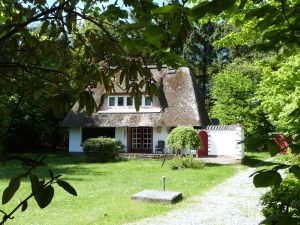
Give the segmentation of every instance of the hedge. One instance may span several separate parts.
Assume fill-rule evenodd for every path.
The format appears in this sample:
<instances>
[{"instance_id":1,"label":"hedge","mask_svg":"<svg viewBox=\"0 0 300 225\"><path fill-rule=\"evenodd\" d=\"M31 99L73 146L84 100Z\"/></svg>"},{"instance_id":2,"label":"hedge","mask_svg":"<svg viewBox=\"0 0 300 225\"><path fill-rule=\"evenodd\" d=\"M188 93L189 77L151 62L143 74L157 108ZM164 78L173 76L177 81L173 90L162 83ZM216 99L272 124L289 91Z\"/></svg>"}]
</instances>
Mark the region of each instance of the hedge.
<instances>
[{"instance_id":1,"label":"hedge","mask_svg":"<svg viewBox=\"0 0 300 225\"><path fill-rule=\"evenodd\" d=\"M112 160L115 159L116 152L118 151L118 141L113 138L99 137L97 138L91 138L86 140L83 144L83 150L92 161L107 162Z\"/></svg>"}]
</instances>

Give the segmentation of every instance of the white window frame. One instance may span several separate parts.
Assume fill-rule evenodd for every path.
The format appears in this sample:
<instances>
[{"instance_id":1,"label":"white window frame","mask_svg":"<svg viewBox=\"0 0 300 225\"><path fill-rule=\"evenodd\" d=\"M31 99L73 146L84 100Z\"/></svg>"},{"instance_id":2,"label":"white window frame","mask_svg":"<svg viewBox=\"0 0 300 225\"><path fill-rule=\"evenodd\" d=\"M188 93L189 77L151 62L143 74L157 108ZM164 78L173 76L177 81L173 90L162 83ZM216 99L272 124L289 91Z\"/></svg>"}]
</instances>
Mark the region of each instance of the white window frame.
<instances>
[{"instance_id":1,"label":"white window frame","mask_svg":"<svg viewBox=\"0 0 300 225\"><path fill-rule=\"evenodd\" d=\"M116 96L108 96L108 98L106 99L108 99L107 103L108 107L115 107L116 105ZM110 99L113 98L114 98L114 106L111 106L110 103Z\"/></svg>"},{"instance_id":2,"label":"white window frame","mask_svg":"<svg viewBox=\"0 0 300 225\"><path fill-rule=\"evenodd\" d=\"M129 107L130 108L134 107L135 103L134 102L134 98L130 96L117 95L115 96L108 96L107 99L107 106L113 108ZM146 100L145 102L146 97L150 97L148 96L142 95L141 104L140 106L145 108L149 108L153 106L152 100L150 105L145 105ZM118 98L119 98L122 97L123 99L123 106L118 106ZM127 98L131 98L130 97L132 98L132 105L127 105ZM110 98L114 98L114 106L110 106L109 104L110 102Z\"/></svg>"},{"instance_id":3,"label":"white window frame","mask_svg":"<svg viewBox=\"0 0 300 225\"><path fill-rule=\"evenodd\" d=\"M141 107L146 107L147 108L152 107L152 103L153 105L152 101L151 99L151 104L149 105L145 105L146 100L145 102L146 97L150 97L151 96L147 96L143 95L142 98Z\"/></svg>"}]
</instances>

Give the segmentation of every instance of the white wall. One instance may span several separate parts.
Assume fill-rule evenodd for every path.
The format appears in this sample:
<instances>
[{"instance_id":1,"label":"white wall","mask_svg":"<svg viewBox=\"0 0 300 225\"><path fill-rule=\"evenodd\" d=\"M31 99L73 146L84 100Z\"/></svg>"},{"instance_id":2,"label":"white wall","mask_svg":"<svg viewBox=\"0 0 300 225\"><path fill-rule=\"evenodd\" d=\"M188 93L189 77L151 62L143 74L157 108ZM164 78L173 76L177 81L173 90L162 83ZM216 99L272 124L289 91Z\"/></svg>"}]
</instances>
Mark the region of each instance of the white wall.
<instances>
[{"instance_id":1,"label":"white wall","mask_svg":"<svg viewBox=\"0 0 300 225\"><path fill-rule=\"evenodd\" d=\"M208 129L206 130L208 134L208 155L211 156L230 156L234 157L238 160L242 159L244 156L244 144L238 144L238 142L244 139L244 131L242 127L238 126L233 129L229 130L225 129L226 130L218 129Z\"/></svg>"},{"instance_id":2,"label":"white wall","mask_svg":"<svg viewBox=\"0 0 300 225\"><path fill-rule=\"evenodd\" d=\"M169 133L168 132L168 128L166 127L154 127L153 130L153 153L155 153L155 147L158 143L159 140L163 140L165 142L164 153L167 151L166 141Z\"/></svg>"},{"instance_id":3,"label":"white wall","mask_svg":"<svg viewBox=\"0 0 300 225\"><path fill-rule=\"evenodd\" d=\"M81 133L82 133L81 127L76 127L78 128L70 128L69 133L69 152L83 152L83 149L81 143L82 137Z\"/></svg>"},{"instance_id":4,"label":"white wall","mask_svg":"<svg viewBox=\"0 0 300 225\"><path fill-rule=\"evenodd\" d=\"M244 157L244 150L245 146L244 143L240 143L242 144L237 144L236 153L235 159L236 158L238 160L242 160ZM244 129L242 127L238 127L237 129L236 127L237 134L238 132L237 137L237 142L239 142L245 139L244 133Z\"/></svg>"},{"instance_id":5,"label":"white wall","mask_svg":"<svg viewBox=\"0 0 300 225\"><path fill-rule=\"evenodd\" d=\"M127 153L127 127L116 127L115 130L115 138L121 142L124 146L124 149Z\"/></svg>"}]
</instances>

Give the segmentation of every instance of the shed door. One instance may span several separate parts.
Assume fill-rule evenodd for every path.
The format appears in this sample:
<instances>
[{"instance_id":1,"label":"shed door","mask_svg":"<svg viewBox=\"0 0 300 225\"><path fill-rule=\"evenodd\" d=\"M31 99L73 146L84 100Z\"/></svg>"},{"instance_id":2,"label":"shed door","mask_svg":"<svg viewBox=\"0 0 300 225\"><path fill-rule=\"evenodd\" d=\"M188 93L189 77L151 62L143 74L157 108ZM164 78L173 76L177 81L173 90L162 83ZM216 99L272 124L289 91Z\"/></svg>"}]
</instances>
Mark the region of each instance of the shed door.
<instances>
[{"instance_id":1,"label":"shed door","mask_svg":"<svg viewBox=\"0 0 300 225\"><path fill-rule=\"evenodd\" d=\"M131 151L129 152L142 153L152 153L153 133L153 128L151 127L134 127L132 128L131 129Z\"/></svg>"},{"instance_id":2,"label":"shed door","mask_svg":"<svg viewBox=\"0 0 300 225\"><path fill-rule=\"evenodd\" d=\"M208 156L208 135L206 131L204 130L203 130L198 133L198 136L201 142L201 147L202 148L198 149L198 156Z\"/></svg>"}]
</instances>

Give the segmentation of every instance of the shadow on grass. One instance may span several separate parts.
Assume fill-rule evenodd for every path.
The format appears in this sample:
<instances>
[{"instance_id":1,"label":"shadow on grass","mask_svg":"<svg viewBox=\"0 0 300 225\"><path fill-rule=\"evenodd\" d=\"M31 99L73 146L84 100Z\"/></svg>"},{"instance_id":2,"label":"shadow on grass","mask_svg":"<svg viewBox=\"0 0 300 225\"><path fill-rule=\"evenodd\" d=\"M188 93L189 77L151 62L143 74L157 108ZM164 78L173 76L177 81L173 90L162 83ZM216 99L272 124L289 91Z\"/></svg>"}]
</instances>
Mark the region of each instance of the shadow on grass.
<instances>
[{"instance_id":1,"label":"shadow on grass","mask_svg":"<svg viewBox=\"0 0 300 225\"><path fill-rule=\"evenodd\" d=\"M278 164L270 161L266 161L256 156L248 156L246 155L243 160L242 165L249 166L247 167L255 168L265 166L269 166L276 165Z\"/></svg>"},{"instance_id":2,"label":"shadow on grass","mask_svg":"<svg viewBox=\"0 0 300 225\"><path fill-rule=\"evenodd\" d=\"M226 164L214 163L206 162L205 165L207 167L217 167L224 166L222 167L226 166L230 166L234 164Z\"/></svg>"},{"instance_id":3,"label":"shadow on grass","mask_svg":"<svg viewBox=\"0 0 300 225\"><path fill-rule=\"evenodd\" d=\"M38 167L33 172L37 174L42 177L49 177L49 169L53 171L55 175L60 174L67 175L70 180L75 176L105 176L110 172L105 171L101 171L101 168L96 165L102 165L106 163L92 162L84 155L76 156L65 154L16 154L16 156L26 157L32 159L36 159L38 155L46 155L43 161L45 164L45 166ZM8 161L0 164L0 179L10 179L20 174L25 172L20 161L16 160L11 160L13 161ZM125 161L127 160L115 160L108 163L116 163ZM75 179L80 179L79 177Z\"/></svg>"}]
</instances>

